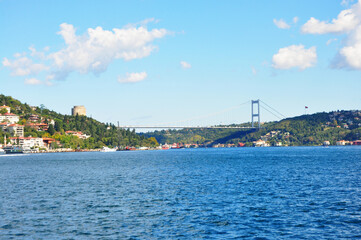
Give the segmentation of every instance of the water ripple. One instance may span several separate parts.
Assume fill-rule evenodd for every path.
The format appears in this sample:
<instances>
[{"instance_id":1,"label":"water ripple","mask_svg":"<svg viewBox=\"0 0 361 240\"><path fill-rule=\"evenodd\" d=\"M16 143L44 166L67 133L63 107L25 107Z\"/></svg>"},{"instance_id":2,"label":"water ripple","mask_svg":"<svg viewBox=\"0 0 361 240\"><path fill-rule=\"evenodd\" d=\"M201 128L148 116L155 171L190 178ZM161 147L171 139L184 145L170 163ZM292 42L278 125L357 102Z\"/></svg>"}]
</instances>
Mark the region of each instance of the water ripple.
<instances>
[{"instance_id":1,"label":"water ripple","mask_svg":"<svg viewBox=\"0 0 361 240\"><path fill-rule=\"evenodd\" d=\"M277 148L203 149L135 152L91 153L38 154L15 157L0 157L0 239L180 239L352 239L361 238L361 176L361 148L353 147L331 148Z\"/></svg>"}]
</instances>

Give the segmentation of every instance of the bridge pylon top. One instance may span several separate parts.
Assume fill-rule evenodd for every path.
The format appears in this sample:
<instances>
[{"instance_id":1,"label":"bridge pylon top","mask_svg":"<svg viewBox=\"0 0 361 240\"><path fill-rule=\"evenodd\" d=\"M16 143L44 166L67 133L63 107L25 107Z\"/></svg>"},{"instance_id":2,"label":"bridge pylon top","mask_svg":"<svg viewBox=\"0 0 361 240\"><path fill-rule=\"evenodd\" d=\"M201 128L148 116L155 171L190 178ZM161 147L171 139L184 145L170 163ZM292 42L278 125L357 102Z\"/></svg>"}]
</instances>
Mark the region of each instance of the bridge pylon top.
<instances>
[{"instance_id":1,"label":"bridge pylon top","mask_svg":"<svg viewBox=\"0 0 361 240\"><path fill-rule=\"evenodd\" d=\"M258 126L259 129L260 127L260 100L258 99L256 100L252 100L251 103L251 115L252 129L254 126L254 122L255 124L254 118L257 118ZM255 110L254 105L257 105Z\"/></svg>"}]
</instances>

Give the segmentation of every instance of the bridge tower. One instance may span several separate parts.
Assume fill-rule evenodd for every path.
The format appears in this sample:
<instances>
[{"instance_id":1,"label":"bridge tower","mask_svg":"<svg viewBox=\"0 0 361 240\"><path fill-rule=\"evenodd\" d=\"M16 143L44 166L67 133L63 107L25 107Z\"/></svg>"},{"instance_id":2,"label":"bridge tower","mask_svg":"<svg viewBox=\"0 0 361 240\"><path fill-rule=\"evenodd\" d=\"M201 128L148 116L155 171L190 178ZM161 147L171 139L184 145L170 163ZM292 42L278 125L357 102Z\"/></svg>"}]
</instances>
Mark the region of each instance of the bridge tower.
<instances>
[{"instance_id":1,"label":"bridge tower","mask_svg":"<svg viewBox=\"0 0 361 240\"><path fill-rule=\"evenodd\" d=\"M252 118L252 127L254 127L254 119L255 117L258 118L258 128L260 128L260 108L259 101L261 100L257 99L259 100L252 100L251 102ZM257 105L257 112L255 112L254 107L254 105Z\"/></svg>"}]
</instances>

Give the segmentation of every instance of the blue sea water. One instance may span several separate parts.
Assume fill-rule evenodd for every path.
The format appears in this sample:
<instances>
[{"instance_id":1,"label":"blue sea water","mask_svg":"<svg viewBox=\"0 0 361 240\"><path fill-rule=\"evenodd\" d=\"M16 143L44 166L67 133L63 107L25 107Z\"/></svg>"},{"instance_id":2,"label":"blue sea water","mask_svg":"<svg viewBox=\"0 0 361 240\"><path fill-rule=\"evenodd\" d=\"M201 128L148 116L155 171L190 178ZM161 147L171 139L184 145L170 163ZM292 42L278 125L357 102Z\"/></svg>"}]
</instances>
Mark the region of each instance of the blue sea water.
<instances>
[{"instance_id":1,"label":"blue sea water","mask_svg":"<svg viewBox=\"0 0 361 240\"><path fill-rule=\"evenodd\" d=\"M62 153L0 156L0 239L240 239L361 239L361 147L354 147L327 147L250 148L216 149L188 149L157 151L143 151L100 153Z\"/></svg>"}]
</instances>

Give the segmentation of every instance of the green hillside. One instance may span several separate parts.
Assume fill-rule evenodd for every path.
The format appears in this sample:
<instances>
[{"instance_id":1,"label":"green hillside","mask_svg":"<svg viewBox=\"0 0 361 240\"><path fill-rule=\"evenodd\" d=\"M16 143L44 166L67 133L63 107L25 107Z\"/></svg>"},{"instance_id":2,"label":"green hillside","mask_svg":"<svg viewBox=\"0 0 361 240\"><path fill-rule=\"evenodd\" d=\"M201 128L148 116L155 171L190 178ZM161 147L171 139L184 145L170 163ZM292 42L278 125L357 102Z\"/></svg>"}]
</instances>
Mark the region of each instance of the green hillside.
<instances>
[{"instance_id":1,"label":"green hillside","mask_svg":"<svg viewBox=\"0 0 361 240\"><path fill-rule=\"evenodd\" d=\"M59 147L87 149L99 148L105 145L110 146L130 146L137 147L141 146L154 147L158 145L158 142L162 144L167 143L201 144L201 145L210 146L217 144L237 144L241 142L251 147L255 141L262 140L272 145L279 143L290 146L299 146L304 145L308 146L319 145L328 140L332 145L341 140L351 141L361 139L361 111L357 110L351 111L341 111L325 113L318 113L310 115L304 115L292 118L288 118L277 122L269 122L262 124L262 129L250 129L246 130L234 129L196 129L166 130L158 131L142 134L136 134L134 130L117 129L113 124L106 124L85 116L76 116L64 115L48 109L44 106L32 107L8 96L0 95L0 105L6 105L11 107L11 112L20 116L19 124L25 125L24 133L25 137L29 136L38 137L48 137L56 139L60 142L60 146L54 145L53 147ZM46 131L38 131L26 125L32 116L39 116L38 122L47 123L49 127ZM87 139L81 139L75 136L67 135L65 131L80 131L85 134L91 136ZM3 139L4 135L10 137L10 133L4 132L0 128L0 139ZM249 126L249 123L234 126ZM52 121L54 125L50 124Z\"/></svg>"},{"instance_id":2,"label":"green hillside","mask_svg":"<svg viewBox=\"0 0 361 240\"><path fill-rule=\"evenodd\" d=\"M149 147L158 145L154 138L149 139L144 136L140 136L133 131L120 129L119 131L113 124L105 124L91 118L84 116L76 116L64 115L48 109L44 106L34 107L8 96L0 95L0 105L6 105L11 107L11 112L20 116L20 124L24 124L29 121L29 118L33 115L39 116L39 122L43 121L43 122L48 123L52 120L54 120L54 125L49 124L49 129L46 131L37 131L34 129L26 126L24 130L26 138L27 136L38 137L50 137L60 141L62 146L68 148L78 148L82 149L86 148L91 149L96 148L100 148L105 145L110 146L132 146L136 147L141 146L147 146ZM66 131L79 131L92 137L84 140L74 136L70 136L65 134ZM3 132L0 128L0 139L3 139L3 135L7 134L10 138L10 134Z\"/></svg>"},{"instance_id":3,"label":"green hillside","mask_svg":"<svg viewBox=\"0 0 361 240\"><path fill-rule=\"evenodd\" d=\"M336 144L336 141L342 140L346 140L350 141L354 140L361 139L361 111L338 111L327 113L319 113L291 118L289 118L276 122L272 122L264 123L261 129L242 130L236 129L190 129L157 131L144 134L147 137L155 137L159 143L186 143L212 145L220 143L226 144L242 142L249 146L253 145L253 142L261 139L273 144L280 142L284 145L295 146L307 145L305 146L319 145L326 141L330 141L331 144Z\"/></svg>"}]
</instances>

